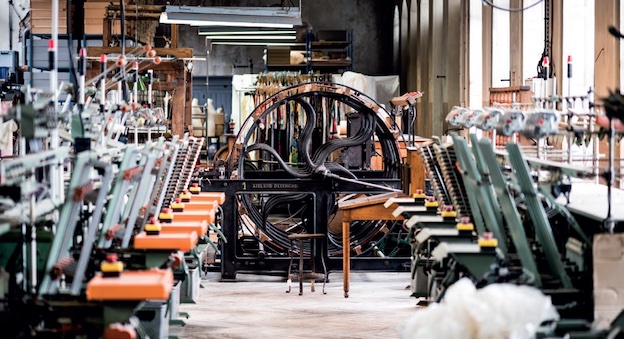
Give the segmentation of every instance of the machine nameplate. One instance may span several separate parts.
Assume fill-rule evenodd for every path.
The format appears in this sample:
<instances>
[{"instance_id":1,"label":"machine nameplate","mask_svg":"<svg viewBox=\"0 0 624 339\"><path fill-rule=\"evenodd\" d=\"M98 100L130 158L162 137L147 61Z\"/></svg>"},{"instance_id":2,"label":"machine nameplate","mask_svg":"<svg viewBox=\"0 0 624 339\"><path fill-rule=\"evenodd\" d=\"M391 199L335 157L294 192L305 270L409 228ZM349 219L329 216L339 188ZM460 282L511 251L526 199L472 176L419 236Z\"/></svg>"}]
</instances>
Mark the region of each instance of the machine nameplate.
<instances>
[{"instance_id":1,"label":"machine nameplate","mask_svg":"<svg viewBox=\"0 0 624 339\"><path fill-rule=\"evenodd\" d=\"M252 183L249 185L251 189L263 189L270 190L281 189L294 190L298 190L299 188L299 184L289 183Z\"/></svg>"}]
</instances>

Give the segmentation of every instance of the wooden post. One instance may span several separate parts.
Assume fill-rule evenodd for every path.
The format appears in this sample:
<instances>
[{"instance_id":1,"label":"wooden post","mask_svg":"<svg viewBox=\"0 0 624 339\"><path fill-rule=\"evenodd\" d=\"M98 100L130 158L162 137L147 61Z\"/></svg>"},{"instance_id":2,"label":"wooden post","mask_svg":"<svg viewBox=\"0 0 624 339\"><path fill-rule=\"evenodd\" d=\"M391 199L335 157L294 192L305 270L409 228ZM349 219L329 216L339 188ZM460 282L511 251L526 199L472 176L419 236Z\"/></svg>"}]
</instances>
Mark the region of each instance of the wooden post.
<instances>
[{"instance_id":1,"label":"wooden post","mask_svg":"<svg viewBox=\"0 0 624 339\"><path fill-rule=\"evenodd\" d=\"M595 0L595 44L594 55L595 61L594 76L595 94L596 102L600 103L600 99L608 96L610 90L615 90L620 88L620 39L613 36L608 32L609 26L620 27L620 0ZM608 155L608 144L605 140L599 143L600 153ZM620 165L621 161L615 161L614 165L615 169L614 178L620 178L621 174ZM615 158L622 158L622 148L619 143L615 145ZM600 165L607 165L603 161Z\"/></svg>"},{"instance_id":2,"label":"wooden post","mask_svg":"<svg viewBox=\"0 0 624 339\"><path fill-rule=\"evenodd\" d=\"M418 62L417 69L417 82L418 90L424 93L422 99L417 101L417 125L416 134L421 136L430 137L429 120L430 110L428 106L429 100L431 93L429 85L429 46L429 4L430 0L420 0L418 27L418 40L410 43L417 43L420 47L417 51L417 58Z\"/></svg>"},{"instance_id":3,"label":"wooden post","mask_svg":"<svg viewBox=\"0 0 624 339\"><path fill-rule=\"evenodd\" d=\"M553 24L552 53L552 57L557 66L558 71L556 75L557 77L556 82L557 92L556 90L557 95L566 95L569 93L563 91L563 80L567 75L567 71L565 61L563 54L563 0L553 0L552 9L553 16L552 18Z\"/></svg>"},{"instance_id":4,"label":"wooden post","mask_svg":"<svg viewBox=\"0 0 624 339\"><path fill-rule=\"evenodd\" d=\"M462 71L463 61L462 56L469 52L462 43L463 32L461 31L462 25L462 0L445 0L446 34L446 57L445 55L446 83L444 97L446 97L439 120L443 121L450 108L457 105L461 105L462 89Z\"/></svg>"},{"instance_id":5,"label":"wooden post","mask_svg":"<svg viewBox=\"0 0 624 339\"><path fill-rule=\"evenodd\" d=\"M620 18L619 14L620 0L595 0L595 47L594 54L595 62L594 79L596 98L607 97L610 91L619 88L620 80L620 40L612 36L608 31L609 26L620 27Z\"/></svg>"},{"instance_id":6,"label":"wooden post","mask_svg":"<svg viewBox=\"0 0 624 339\"><path fill-rule=\"evenodd\" d=\"M177 135L181 136L184 134L185 118L185 111L184 109L186 101L185 94L185 80L184 71L178 73L175 79L175 89L173 94L172 103L171 131L173 135Z\"/></svg>"},{"instance_id":7,"label":"wooden post","mask_svg":"<svg viewBox=\"0 0 624 339\"><path fill-rule=\"evenodd\" d=\"M434 0L430 2L430 35L429 39L430 47L430 74L429 89L432 94L429 98L429 120L427 137L434 135L442 135L444 118L446 114L444 111L445 91L448 83L447 78L446 61L447 51L445 42L448 38L445 33L444 1Z\"/></svg>"},{"instance_id":8,"label":"wooden post","mask_svg":"<svg viewBox=\"0 0 624 339\"><path fill-rule=\"evenodd\" d=\"M410 31L414 21L410 14L410 5L405 1L401 1L400 20L400 64L401 74L408 75L414 66L415 55L411 53L414 48L410 42L413 41L414 37ZM401 77L401 90L406 91L412 90L411 83L412 80L410 76L405 77Z\"/></svg>"},{"instance_id":9,"label":"wooden post","mask_svg":"<svg viewBox=\"0 0 624 339\"><path fill-rule=\"evenodd\" d=\"M344 297L348 298L349 294L350 282L350 235L350 210L344 210L343 213L342 229L343 251L343 283Z\"/></svg>"},{"instance_id":10,"label":"wooden post","mask_svg":"<svg viewBox=\"0 0 624 339\"><path fill-rule=\"evenodd\" d=\"M185 95L184 118L184 126L189 126L188 128L192 135L193 130L192 125L192 100L193 96L192 91L192 74L183 69L185 81Z\"/></svg>"},{"instance_id":11,"label":"wooden post","mask_svg":"<svg viewBox=\"0 0 624 339\"><path fill-rule=\"evenodd\" d=\"M492 8L489 6L483 6L482 13L482 33L483 61L482 68L483 72L482 75L482 93L483 107L489 107L489 89L492 84Z\"/></svg>"},{"instance_id":12,"label":"wooden post","mask_svg":"<svg viewBox=\"0 0 624 339\"><path fill-rule=\"evenodd\" d=\"M409 193L413 194L420 189L425 190L425 168L420 155L417 148L413 147L409 147L407 150L408 154L407 159L407 163L409 167L410 179L410 186Z\"/></svg>"},{"instance_id":13,"label":"wooden post","mask_svg":"<svg viewBox=\"0 0 624 339\"><path fill-rule=\"evenodd\" d=\"M420 91L418 75L419 71L420 52L419 43L420 36L419 29L419 1L411 0L411 4L408 5L409 11L409 26L407 30L409 33L408 47L407 45L408 53L407 72L402 73L407 75L407 92Z\"/></svg>"},{"instance_id":14,"label":"wooden post","mask_svg":"<svg viewBox=\"0 0 624 339\"><path fill-rule=\"evenodd\" d=\"M112 39L111 38L112 22L110 18L109 20L108 13L105 18L103 20L103 34L102 36L103 46L109 46Z\"/></svg>"},{"instance_id":15,"label":"wooden post","mask_svg":"<svg viewBox=\"0 0 624 339\"><path fill-rule=\"evenodd\" d=\"M510 86L519 86L523 85L523 11L510 12ZM521 8L524 4L524 0L510 0L510 7L515 8Z\"/></svg>"},{"instance_id":16,"label":"wooden post","mask_svg":"<svg viewBox=\"0 0 624 339\"><path fill-rule=\"evenodd\" d=\"M178 25L176 24L172 24L171 27L171 44L170 48L178 48Z\"/></svg>"},{"instance_id":17,"label":"wooden post","mask_svg":"<svg viewBox=\"0 0 624 339\"><path fill-rule=\"evenodd\" d=\"M470 72L470 28L470 1L461 1L460 10L461 23L460 26L460 67L459 65L460 73L460 105L464 107L470 107Z\"/></svg>"}]
</instances>

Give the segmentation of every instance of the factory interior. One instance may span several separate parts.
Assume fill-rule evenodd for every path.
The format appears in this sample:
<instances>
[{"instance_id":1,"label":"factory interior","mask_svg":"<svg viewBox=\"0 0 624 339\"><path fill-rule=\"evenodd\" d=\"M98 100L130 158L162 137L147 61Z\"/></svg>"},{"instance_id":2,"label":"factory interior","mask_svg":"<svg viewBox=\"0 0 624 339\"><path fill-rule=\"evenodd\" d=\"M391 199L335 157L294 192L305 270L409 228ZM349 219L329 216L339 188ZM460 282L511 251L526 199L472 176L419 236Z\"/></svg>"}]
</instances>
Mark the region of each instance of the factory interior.
<instances>
[{"instance_id":1,"label":"factory interior","mask_svg":"<svg viewBox=\"0 0 624 339\"><path fill-rule=\"evenodd\" d=\"M624 3L615 0L0 0L0 338L102 338L106 339L229 338L624 338L624 143L624 97L620 91L624 77Z\"/></svg>"}]
</instances>

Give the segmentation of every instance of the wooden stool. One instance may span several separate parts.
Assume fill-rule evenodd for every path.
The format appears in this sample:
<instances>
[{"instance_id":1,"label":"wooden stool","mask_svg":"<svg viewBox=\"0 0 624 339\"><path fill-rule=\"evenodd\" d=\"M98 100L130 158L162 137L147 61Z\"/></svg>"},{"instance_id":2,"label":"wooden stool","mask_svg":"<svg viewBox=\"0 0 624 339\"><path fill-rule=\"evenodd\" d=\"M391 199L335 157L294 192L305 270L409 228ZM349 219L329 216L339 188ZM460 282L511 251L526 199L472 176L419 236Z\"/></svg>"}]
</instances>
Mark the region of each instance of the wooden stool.
<instances>
[{"instance_id":1,"label":"wooden stool","mask_svg":"<svg viewBox=\"0 0 624 339\"><path fill-rule=\"evenodd\" d=\"M290 293L291 290L290 281L291 270L294 257L293 243L294 239L299 241L299 272L298 276L299 282L299 295L303 295L303 262L304 258L303 247L304 241L309 241L311 250L310 252L311 266L311 272L312 276L311 283L311 292L315 292L314 286L315 280L315 260L313 244L313 240L320 239L321 241L321 251L323 254L324 238L326 238L326 234L290 234L288 237L290 244L289 252L290 260L288 272L288 289L285 293ZM321 260L324 272L323 283L323 294L326 294L325 290L325 286L327 279L327 271L324 259L324 255L322 255Z\"/></svg>"}]
</instances>

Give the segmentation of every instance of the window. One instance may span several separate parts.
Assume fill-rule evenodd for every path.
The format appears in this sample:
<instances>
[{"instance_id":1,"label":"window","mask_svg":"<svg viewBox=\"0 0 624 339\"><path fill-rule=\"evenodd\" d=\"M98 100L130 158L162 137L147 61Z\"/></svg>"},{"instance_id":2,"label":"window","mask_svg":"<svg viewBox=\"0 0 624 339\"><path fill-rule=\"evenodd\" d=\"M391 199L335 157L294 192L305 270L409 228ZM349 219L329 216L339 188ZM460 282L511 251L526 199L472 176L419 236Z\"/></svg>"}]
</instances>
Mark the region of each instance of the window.
<instances>
[{"instance_id":1,"label":"window","mask_svg":"<svg viewBox=\"0 0 624 339\"><path fill-rule=\"evenodd\" d=\"M497 9L493 9L492 26L492 87L508 87L510 84L510 18L509 12ZM506 8L510 7L510 0L494 0L494 4L501 7Z\"/></svg>"},{"instance_id":2,"label":"window","mask_svg":"<svg viewBox=\"0 0 624 339\"><path fill-rule=\"evenodd\" d=\"M559 65L555 65L557 74L562 77L563 82L562 95L582 95L587 93L589 87L593 87L594 81L594 34L595 30L594 23L594 0L573 0L573 1L563 1L563 58L559 61ZM573 78L569 82L567 78L567 57L571 55L573 62Z\"/></svg>"},{"instance_id":3,"label":"window","mask_svg":"<svg viewBox=\"0 0 624 339\"><path fill-rule=\"evenodd\" d=\"M545 31L545 12L544 14L545 6L544 1L535 6L523 11L523 81L528 78L533 78L537 76L537 65L541 60L545 45L544 39Z\"/></svg>"},{"instance_id":4,"label":"window","mask_svg":"<svg viewBox=\"0 0 624 339\"><path fill-rule=\"evenodd\" d=\"M470 16L469 19L469 96L468 105L471 107L479 107L483 106L483 95L482 91L483 87L483 57L482 28L482 0L470 0L469 9Z\"/></svg>"},{"instance_id":5,"label":"window","mask_svg":"<svg viewBox=\"0 0 624 339\"><path fill-rule=\"evenodd\" d=\"M400 15L398 6L395 6L394 10L393 23L393 60L394 72L396 72L399 67L400 59L400 49L401 45L400 44L400 29L401 25L400 20Z\"/></svg>"}]
</instances>

